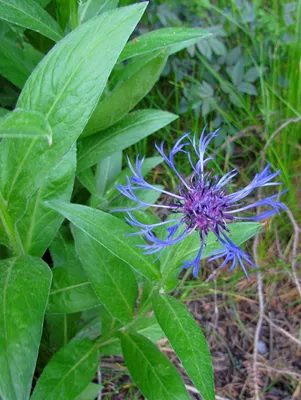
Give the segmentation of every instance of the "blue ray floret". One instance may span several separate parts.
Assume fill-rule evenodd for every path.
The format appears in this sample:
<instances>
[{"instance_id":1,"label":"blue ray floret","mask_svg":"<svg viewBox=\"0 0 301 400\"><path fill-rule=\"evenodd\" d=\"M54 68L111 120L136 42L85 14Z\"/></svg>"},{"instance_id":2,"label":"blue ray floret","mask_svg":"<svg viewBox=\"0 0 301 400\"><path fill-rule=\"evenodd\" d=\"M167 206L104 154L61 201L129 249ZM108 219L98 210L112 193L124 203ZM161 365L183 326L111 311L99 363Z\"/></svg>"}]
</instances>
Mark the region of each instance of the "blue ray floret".
<instances>
[{"instance_id":1,"label":"blue ray floret","mask_svg":"<svg viewBox=\"0 0 301 400\"><path fill-rule=\"evenodd\" d=\"M131 208L116 210L115 211L128 211L127 222L133 226L140 229L135 234L143 235L148 243L140 246L145 250L145 254L160 253L167 247L186 239L189 235L197 231L200 237L200 248L196 257L192 260L184 263L183 268L193 268L193 276L197 276L203 249L206 244L207 235L211 230L222 245L221 249L213 253L209 261L224 257L221 267L230 263L230 270L234 269L238 263L248 277L245 263L256 267L251 258L232 242L230 238L228 224L238 220L258 221L268 218L286 208L284 204L276 200L284 191L246 205L243 200L257 188L269 186L275 186L282 183L273 181L281 172L270 172L270 165L266 166L263 171L257 174L247 186L233 193L228 193L227 184L239 173L234 169L220 178L211 171L205 171L206 163L213 157L205 157L207 148L213 138L217 136L217 131L206 134L204 129L199 140L195 136L191 138L190 134L183 135L175 144L168 156L164 153L164 141L160 146L154 144L166 163L174 172L179 180L178 195L152 185L145 181L141 170L144 159L136 158L135 169L129 160L129 165L133 176L127 179L126 185L115 185L121 194L134 201L137 205ZM135 210L148 207L166 208L170 213L176 213L175 218L154 224L142 224L129 212ZM136 195L143 189L160 191L171 199L169 205L145 203ZM189 183L180 175L175 166L174 157L180 152L186 154L193 170L192 177ZM256 207L269 207L259 215L251 216L240 215L240 213ZM166 229L166 239L161 239L156 236L155 230L164 225ZM198 159L197 164L193 163L188 147L191 146Z\"/></svg>"}]
</instances>

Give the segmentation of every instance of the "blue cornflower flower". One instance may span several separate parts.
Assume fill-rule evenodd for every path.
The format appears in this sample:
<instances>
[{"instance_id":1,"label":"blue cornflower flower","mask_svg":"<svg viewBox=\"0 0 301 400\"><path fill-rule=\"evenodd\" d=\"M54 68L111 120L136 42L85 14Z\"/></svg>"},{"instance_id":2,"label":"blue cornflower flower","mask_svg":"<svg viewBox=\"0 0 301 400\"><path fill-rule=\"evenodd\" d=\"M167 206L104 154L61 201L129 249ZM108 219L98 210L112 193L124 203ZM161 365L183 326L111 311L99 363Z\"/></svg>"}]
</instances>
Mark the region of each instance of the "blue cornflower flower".
<instances>
[{"instance_id":1,"label":"blue cornflower flower","mask_svg":"<svg viewBox=\"0 0 301 400\"><path fill-rule=\"evenodd\" d=\"M245 262L256 267L251 258L232 242L229 236L228 223L238 220L260 221L269 217L275 213L279 214L281 209L286 209L285 205L275 200L283 192L246 205L241 201L257 188L261 187L278 185L282 182L271 182L281 173L279 171L272 173L268 164L261 173L255 175L253 179L246 187L233 193L228 193L226 186L237 174L237 170L232 170L219 179L218 175L213 175L212 171L204 172L205 163L213 157L205 158L206 150L211 140L217 135L217 131L206 134L204 129L198 142L195 136L191 139L190 134L186 134L178 140L168 156L164 153L164 141L160 146L154 144L168 166L172 169L179 179L178 195L150 184L144 180L141 169L144 159L136 158L136 169L128 160L130 168L133 174L131 178L127 177L127 185L116 185L116 187L123 195L137 203L135 207L113 211L128 211L126 221L133 226L141 229L134 234L144 235L148 244L141 245L147 255L162 251L167 247L183 240L196 231L200 234L200 249L196 257L189 262L184 262L183 268L193 267L193 275L197 277L199 264L208 233L212 231L223 247L214 253L209 261L224 257L221 267L232 261L230 271L234 268L238 262L248 277ZM156 224L145 224L138 221L129 211L152 207L165 208L176 215L176 217ZM136 194L142 189L152 189L163 193L172 198L169 205L147 203L139 199ZM188 184L177 170L174 163L174 156L179 152L186 153L193 171L191 180ZM251 208L268 206L269 209L256 216L249 217L236 215ZM166 224L167 235L165 239L158 238L154 232L155 229ZM198 157L197 163L193 164L190 152L186 148L190 144Z\"/></svg>"}]
</instances>

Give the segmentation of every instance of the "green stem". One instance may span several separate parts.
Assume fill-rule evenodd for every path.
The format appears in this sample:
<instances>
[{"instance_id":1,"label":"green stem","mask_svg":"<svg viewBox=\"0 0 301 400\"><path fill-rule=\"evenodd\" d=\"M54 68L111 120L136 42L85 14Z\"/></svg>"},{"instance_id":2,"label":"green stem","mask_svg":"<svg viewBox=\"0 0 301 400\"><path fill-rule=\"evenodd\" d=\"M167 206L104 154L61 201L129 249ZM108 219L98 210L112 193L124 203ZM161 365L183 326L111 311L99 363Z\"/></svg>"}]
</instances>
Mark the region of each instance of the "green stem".
<instances>
[{"instance_id":1,"label":"green stem","mask_svg":"<svg viewBox=\"0 0 301 400\"><path fill-rule=\"evenodd\" d=\"M78 15L77 0L70 0L70 15L71 29L73 30L78 27L79 22Z\"/></svg>"}]
</instances>

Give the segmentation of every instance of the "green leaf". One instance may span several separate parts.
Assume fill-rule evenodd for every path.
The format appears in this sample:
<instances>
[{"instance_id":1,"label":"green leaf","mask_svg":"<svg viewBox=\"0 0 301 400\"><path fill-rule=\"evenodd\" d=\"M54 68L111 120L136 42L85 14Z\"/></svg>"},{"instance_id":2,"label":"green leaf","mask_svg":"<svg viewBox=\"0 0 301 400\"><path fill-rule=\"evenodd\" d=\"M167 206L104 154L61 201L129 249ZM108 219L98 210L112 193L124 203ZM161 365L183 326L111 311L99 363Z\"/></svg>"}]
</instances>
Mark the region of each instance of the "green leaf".
<instances>
[{"instance_id":1,"label":"green leaf","mask_svg":"<svg viewBox=\"0 0 301 400\"><path fill-rule=\"evenodd\" d=\"M158 80L167 60L166 52L157 55L153 55L149 61L149 56L137 59L135 59L126 65L126 79L120 81L104 100L99 103L93 113L85 129L83 136L88 136L96 132L106 129L116 123L138 104L141 99L147 94ZM132 65L136 63L137 65Z\"/></svg>"},{"instance_id":2,"label":"green leaf","mask_svg":"<svg viewBox=\"0 0 301 400\"><path fill-rule=\"evenodd\" d=\"M78 330L80 325L81 313L75 313L71 314L46 314L46 325L49 341L48 345L51 352L54 353L67 344L74 336Z\"/></svg>"},{"instance_id":3,"label":"green leaf","mask_svg":"<svg viewBox=\"0 0 301 400\"><path fill-rule=\"evenodd\" d=\"M169 54L173 54L173 53L191 45L197 42L202 38L209 36L208 33L196 28L163 28L144 34L129 42L125 47L118 60L120 62L129 58L156 51L166 49L168 49Z\"/></svg>"},{"instance_id":4,"label":"green leaf","mask_svg":"<svg viewBox=\"0 0 301 400\"><path fill-rule=\"evenodd\" d=\"M209 41L207 40L203 40L197 43L197 47L201 54L203 55L210 60L211 60L212 56L212 50L209 44Z\"/></svg>"},{"instance_id":5,"label":"green leaf","mask_svg":"<svg viewBox=\"0 0 301 400\"><path fill-rule=\"evenodd\" d=\"M173 364L161 353L153 343L142 335L126 332L120 332L123 356L127 367L133 379L143 394L150 400L189 400L190 398L187 392L180 376Z\"/></svg>"},{"instance_id":6,"label":"green leaf","mask_svg":"<svg viewBox=\"0 0 301 400\"><path fill-rule=\"evenodd\" d=\"M87 138L82 139L78 144L78 171L81 171L95 164L104 158L118 151L121 151L158 130L175 120L177 116L170 113L158 110L142 110L131 113L122 119L122 120L106 130Z\"/></svg>"},{"instance_id":7,"label":"green leaf","mask_svg":"<svg viewBox=\"0 0 301 400\"><path fill-rule=\"evenodd\" d=\"M67 155L60 161L47 180L39 189L37 192L28 202L26 211L22 218L17 225L20 238L23 244L23 247L27 254L38 256L42 256L50 245L59 228L63 221L63 217L54 210L50 210L44 202L54 199L64 201L69 201L72 193L76 166L76 147L74 145Z\"/></svg>"},{"instance_id":8,"label":"green leaf","mask_svg":"<svg viewBox=\"0 0 301 400\"><path fill-rule=\"evenodd\" d=\"M52 142L52 130L49 122L45 119L44 115L38 112L28 111L27 110L18 108L3 118L0 119L0 137L5 138L11 139L16 138L20 139L25 138L30 139L45 138L50 146Z\"/></svg>"},{"instance_id":9,"label":"green leaf","mask_svg":"<svg viewBox=\"0 0 301 400\"><path fill-rule=\"evenodd\" d=\"M59 41L62 38L63 34L55 20L40 6L33 0L0 0L0 18L20 26L36 31L49 38L55 41Z\"/></svg>"},{"instance_id":10,"label":"green leaf","mask_svg":"<svg viewBox=\"0 0 301 400\"><path fill-rule=\"evenodd\" d=\"M81 24L94 17L104 12L114 9L118 6L118 1L120 0L86 0L88 1L79 3L79 4L78 10L79 18Z\"/></svg>"},{"instance_id":11,"label":"green leaf","mask_svg":"<svg viewBox=\"0 0 301 400\"><path fill-rule=\"evenodd\" d=\"M82 171L77 174L77 178L82 185L92 194L97 195L97 190L94 173L93 174L92 168L88 168Z\"/></svg>"},{"instance_id":12,"label":"green leaf","mask_svg":"<svg viewBox=\"0 0 301 400\"><path fill-rule=\"evenodd\" d=\"M144 336L154 343L155 343L165 337L165 335L157 321L154 315L153 315L149 317L144 317L140 319L138 319L133 323L132 328L135 331Z\"/></svg>"},{"instance_id":13,"label":"green leaf","mask_svg":"<svg viewBox=\"0 0 301 400\"><path fill-rule=\"evenodd\" d=\"M66 30L66 28L68 24L71 12L72 6L71 2L72 3L76 5L74 6L77 7L77 4L72 0L57 0L55 1L56 5L56 18L60 26L63 31L70 29L69 26Z\"/></svg>"},{"instance_id":14,"label":"green leaf","mask_svg":"<svg viewBox=\"0 0 301 400\"><path fill-rule=\"evenodd\" d=\"M210 46L215 54L219 56L225 56L227 53L227 49L223 42L216 38L210 38L208 41L210 45Z\"/></svg>"},{"instance_id":15,"label":"green leaf","mask_svg":"<svg viewBox=\"0 0 301 400\"><path fill-rule=\"evenodd\" d=\"M86 339L94 340L99 337L101 333L102 323L101 316L99 315L95 317L92 320L81 326L81 327L72 338L71 341L76 341L88 338ZM95 308L99 308L99 305L98 307Z\"/></svg>"},{"instance_id":16,"label":"green leaf","mask_svg":"<svg viewBox=\"0 0 301 400\"><path fill-rule=\"evenodd\" d=\"M139 273L151 281L159 279L160 275L156 264L151 256L145 257L142 250L135 245L145 243L142 238L135 236L126 236L126 234L133 233L133 229L125 223L110 214L86 206L57 202L52 202L48 205L62 214L66 218L71 221L73 225L80 229L89 237L93 239L100 245L110 252L115 256L130 266Z\"/></svg>"},{"instance_id":17,"label":"green leaf","mask_svg":"<svg viewBox=\"0 0 301 400\"><path fill-rule=\"evenodd\" d=\"M119 320L124 323L131 321L133 317L135 303L138 295L138 288L134 273L128 264L113 255L108 251L97 241L90 236L84 231L78 228L74 228L74 234L77 254L79 255L82 264L85 271L94 290L101 302L112 315Z\"/></svg>"},{"instance_id":18,"label":"green leaf","mask_svg":"<svg viewBox=\"0 0 301 400\"><path fill-rule=\"evenodd\" d=\"M32 71L34 66L26 56L25 49L21 48L19 44L7 38L2 36L0 42L0 72L4 77L10 81L19 88L23 87L27 79Z\"/></svg>"},{"instance_id":19,"label":"green leaf","mask_svg":"<svg viewBox=\"0 0 301 400\"><path fill-rule=\"evenodd\" d=\"M100 392L103 387L102 385L91 382L80 395L75 398L75 400L94 400L97 396L98 392L99 394Z\"/></svg>"},{"instance_id":20,"label":"green leaf","mask_svg":"<svg viewBox=\"0 0 301 400\"><path fill-rule=\"evenodd\" d=\"M6 116L11 113L9 110L4 108L0 107L0 116L1 118Z\"/></svg>"},{"instance_id":21,"label":"green leaf","mask_svg":"<svg viewBox=\"0 0 301 400\"><path fill-rule=\"evenodd\" d=\"M195 258L200 248L200 241L199 234L197 233L191 235L185 240L174 245L169 248L167 248L160 258L161 266L161 271L164 278L165 282L171 281L171 286L167 286L167 290L171 290L174 286L175 281L174 280L180 272L180 268L184 261L189 261ZM233 223L228 225L230 232L232 242L239 246L257 233L262 228L262 224L255 222L242 222L238 223ZM212 252L223 248L222 244L216 240L216 236L211 232L209 232L206 242L206 246L204 247L201 259L208 258L212 253Z\"/></svg>"},{"instance_id":22,"label":"green leaf","mask_svg":"<svg viewBox=\"0 0 301 400\"><path fill-rule=\"evenodd\" d=\"M104 196L107 189L115 180L121 171L122 169L122 151L117 151L109 156L102 159L98 162L95 175L95 179L97 188L97 192L99 196Z\"/></svg>"},{"instance_id":23,"label":"green leaf","mask_svg":"<svg viewBox=\"0 0 301 400\"><path fill-rule=\"evenodd\" d=\"M152 185L155 187L159 189L160 190L148 189L142 190L138 193L137 194L137 198L143 202L151 204L155 204L161 195L160 189L161 191L164 187L161 185ZM124 196L120 196L111 202L109 207L111 211L118 210L122 210L125 215L127 213L127 209L136 207L137 204L138 203ZM118 214L118 218L120 217L120 213L121 211L119 211Z\"/></svg>"},{"instance_id":24,"label":"green leaf","mask_svg":"<svg viewBox=\"0 0 301 400\"><path fill-rule=\"evenodd\" d=\"M98 353L96 345L92 342L87 340L73 342L68 344L55 354L43 371L39 379L30 400L72 400L82 392L92 380L96 371L98 363Z\"/></svg>"},{"instance_id":25,"label":"green leaf","mask_svg":"<svg viewBox=\"0 0 301 400\"><path fill-rule=\"evenodd\" d=\"M234 66L233 68L227 70L232 80L235 85L239 85L242 81L244 73L244 59L242 58L240 58Z\"/></svg>"},{"instance_id":26,"label":"green leaf","mask_svg":"<svg viewBox=\"0 0 301 400\"><path fill-rule=\"evenodd\" d=\"M133 174L132 173L129 167L125 167L120 173L114 183L110 186L108 188L105 195L108 200L112 200L114 197L121 196L120 192L117 190L115 185L120 184L125 185L126 183L126 176L130 176ZM148 172L154 168L163 161L163 157L149 157L151 158L146 158L143 163L141 169L142 176L145 176Z\"/></svg>"},{"instance_id":27,"label":"green leaf","mask_svg":"<svg viewBox=\"0 0 301 400\"><path fill-rule=\"evenodd\" d=\"M250 95L255 95L255 97L258 93L257 89L256 88L253 84L247 82L243 82L238 85L238 89L239 91Z\"/></svg>"},{"instance_id":28,"label":"green leaf","mask_svg":"<svg viewBox=\"0 0 301 400\"><path fill-rule=\"evenodd\" d=\"M66 226L62 226L56 235L50 247L50 251L52 260L55 267L68 264L70 265L77 262L77 259L75 251L75 246L74 242L73 237L70 231Z\"/></svg>"},{"instance_id":29,"label":"green leaf","mask_svg":"<svg viewBox=\"0 0 301 400\"><path fill-rule=\"evenodd\" d=\"M19 258L13 258L0 261L0 368L1 372L0 377L0 397L6 400L22 400L28 399L30 393L32 380L38 353L42 331L44 315L51 281L51 272L48 266L41 260L37 258L28 256L23 256Z\"/></svg>"},{"instance_id":30,"label":"green leaf","mask_svg":"<svg viewBox=\"0 0 301 400\"><path fill-rule=\"evenodd\" d=\"M1 168L0 190L3 198L2 202L5 212L11 216L11 227L14 222L25 210L27 200L41 185L49 176L56 166L69 151L75 141L82 131L98 101L100 95L107 81L109 74L127 39L144 11L145 4L139 4L103 14L89 21L73 31L55 46L44 58L27 81L18 102L18 107L42 113L49 122L53 133L53 143L51 147L36 138L30 141L21 139L15 140L3 140L0 144L0 164L6 168Z\"/></svg>"},{"instance_id":31,"label":"green leaf","mask_svg":"<svg viewBox=\"0 0 301 400\"><path fill-rule=\"evenodd\" d=\"M183 304L177 300L167 295L155 295L153 298L153 304L156 317L160 325L180 360L183 366L204 400L215 400L213 372L212 363L209 349L205 337L193 317Z\"/></svg>"},{"instance_id":32,"label":"green leaf","mask_svg":"<svg viewBox=\"0 0 301 400\"><path fill-rule=\"evenodd\" d=\"M70 265L53 268L53 279L48 302L47 313L73 313L94 307L100 303L81 265L77 262Z\"/></svg>"},{"instance_id":33,"label":"green leaf","mask_svg":"<svg viewBox=\"0 0 301 400\"><path fill-rule=\"evenodd\" d=\"M249 82L252 83L256 81L259 77L261 73L261 69L257 67L251 67L246 73L243 78L245 82Z\"/></svg>"}]
</instances>

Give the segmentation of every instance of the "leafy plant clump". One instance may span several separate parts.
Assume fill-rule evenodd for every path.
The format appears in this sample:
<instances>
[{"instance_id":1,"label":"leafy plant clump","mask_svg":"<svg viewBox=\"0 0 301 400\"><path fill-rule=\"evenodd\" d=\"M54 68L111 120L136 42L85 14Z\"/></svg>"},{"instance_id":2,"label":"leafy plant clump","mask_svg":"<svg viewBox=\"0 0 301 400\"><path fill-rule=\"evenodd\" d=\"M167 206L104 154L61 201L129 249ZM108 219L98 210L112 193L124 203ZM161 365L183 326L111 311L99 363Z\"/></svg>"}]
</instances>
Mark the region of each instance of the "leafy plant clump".
<instances>
[{"instance_id":1,"label":"leafy plant clump","mask_svg":"<svg viewBox=\"0 0 301 400\"><path fill-rule=\"evenodd\" d=\"M118 8L118 1L89 1L84 2L35 0L3 0L0 5L1 29L0 64L3 86L1 95L0 144L1 175L0 186L0 246L0 396L2 400L42 399L94 399L101 391L101 381L94 380L102 356L122 354L130 374L142 393L149 399L190 399L187 390L175 366L160 351L154 343L166 336L196 388L205 400L215 399L211 358L206 341L195 320L182 303L167 293L176 286L182 260L199 251L186 241L160 259L143 254L144 239L135 235L131 226L124 221L124 214L112 215L110 210L131 208L133 202L120 195L117 188L127 183L129 168L122 169L122 151L172 122L178 116L158 109L133 109L155 84L164 68L170 55L207 37L208 33L196 28L166 28L143 34L128 42L146 7L146 2ZM255 234L262 226L258 222L231 224L232 240L239 245ZM146 158L140 172L143 176L162 161L161 157ZM156 215L138 210L134 216L143 224L158 222ZM153 203L159 196L147 190L143 202ZM207 246L214 245L214 237L208 237Z\"/></svg>"}]
</instances>

